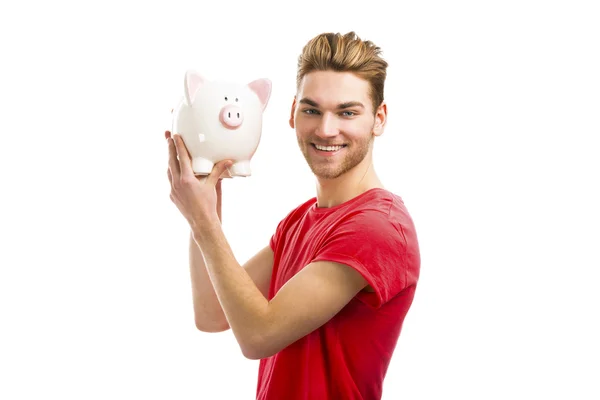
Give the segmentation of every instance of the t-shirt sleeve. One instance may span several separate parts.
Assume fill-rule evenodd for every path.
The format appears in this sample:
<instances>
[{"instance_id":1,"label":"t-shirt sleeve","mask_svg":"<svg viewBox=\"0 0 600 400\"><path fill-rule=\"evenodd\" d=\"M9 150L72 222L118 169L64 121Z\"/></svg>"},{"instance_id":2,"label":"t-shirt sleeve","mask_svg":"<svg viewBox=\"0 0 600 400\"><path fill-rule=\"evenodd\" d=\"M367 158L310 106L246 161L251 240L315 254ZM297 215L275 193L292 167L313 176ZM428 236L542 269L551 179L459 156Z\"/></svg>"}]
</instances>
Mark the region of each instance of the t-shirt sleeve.
<instances>
[{"instance_id":1,"label":"t-shirt sleeve","mask_svg":"<svg viewBox=\"0 0 600 400\"><path fill-rule=\"evenodd\" d=\"M269 244L274 253L275 252L280 241L288 224L289 221L292 217L295 211L293 210L283 217L284 218L279 221L274 232L271 236Z\"/></svg>"},{"instance_id":2,"label":"t-shirt sleeve","mask_svg":"<svg viewBox=\"0 0 600 400\"><path fill-rule=\"evenodd\" d=\"M354 215L345 220L335 227L319 249L313 261L330 261L344 264L357 270L365 279L374 290L374 294L362 291L357 295L358 299L373 307L378 308L384 304L405 288L406 284L406 243L400 226L390 220L384 212L369 210Z\"/></svg>"},{"instance_id":3,"label":"t-shirt sleeve","mask_svg":"<svg viewBox=\"0 0 600 400\"><path fill-rule=\"evenodd\" d=\"M277 225L275 230L271 237L269 242L270 246L274 253L276 250L276 246L278 242L281 235L283 225L285 220L281 220Z\"/></svg>"},{"instance_id":4,"label":"t-shirt sleeve","mask_svg":"<svg viewBox=\"0 0 600 400\"><path fill-rule=\"evenodd\" d=\"M291 224L295 221L298 216L306 207L309 202L303 204L288 212L278 223L274 232L271 236L269 243L271 249L275 252L280 244L281 240L285 240L285 232Z\"/></svg>"}]
</instances>

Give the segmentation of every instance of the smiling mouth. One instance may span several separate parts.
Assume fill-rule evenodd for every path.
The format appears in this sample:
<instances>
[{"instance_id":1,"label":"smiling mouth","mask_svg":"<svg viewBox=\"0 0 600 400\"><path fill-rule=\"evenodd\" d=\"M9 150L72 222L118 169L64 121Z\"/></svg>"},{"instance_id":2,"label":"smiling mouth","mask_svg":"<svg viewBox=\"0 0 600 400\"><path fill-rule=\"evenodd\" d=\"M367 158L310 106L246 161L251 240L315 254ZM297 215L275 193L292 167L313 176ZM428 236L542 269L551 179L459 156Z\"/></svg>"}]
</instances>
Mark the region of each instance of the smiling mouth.
<instances>
[{"instance_id":1,"label":"smiling mouth","mask_svg":"<svg viewBox=\"0 0 600 400\"><path fill-rule=\"evenodd\" d=\"M326 152L330 152L332 153L337 151L347 146L348 145L337 145L323 146L312 143L311 142L311 146L320 151Z\"/></svg>"}]
</instances>

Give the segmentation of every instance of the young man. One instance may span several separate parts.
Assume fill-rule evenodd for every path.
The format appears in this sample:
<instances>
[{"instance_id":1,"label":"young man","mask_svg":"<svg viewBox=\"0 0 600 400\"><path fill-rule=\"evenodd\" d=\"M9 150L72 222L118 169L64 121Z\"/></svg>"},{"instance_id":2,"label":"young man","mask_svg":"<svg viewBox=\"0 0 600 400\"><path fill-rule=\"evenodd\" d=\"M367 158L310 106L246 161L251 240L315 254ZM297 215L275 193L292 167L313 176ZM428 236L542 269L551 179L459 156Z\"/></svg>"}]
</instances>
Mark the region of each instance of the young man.
<instances>
[{"instance_id":1,"label":"young man","mask_svg":"<svg viewBox=\"0 0 600 400\"><path fill-rule=\"evenodd\" d=\"M257 399L381 399L383 381L406 315L412 303L420 271L420 255L415 226L401 198L385 189L373 169L372 158L374 138L382 134L386 123L387 109L383 96L387 64L380 56L380 49L351 32L345 35L327 33L317 36L307 43L299 57L296 94L291 107L290 125L296 132L299 147L316 178L316 196L295 208L279 223L269 243L244 265L238 264L221 228L220 181L230 161L218 162L207 179L195 179L189 157L181 137L166 132L170 152L168 174L172 188L170 197L190 224L190 262L196 324L201 331L216 332L231 328L246 358L260 359Z\"/></svg>"}]
</instances>

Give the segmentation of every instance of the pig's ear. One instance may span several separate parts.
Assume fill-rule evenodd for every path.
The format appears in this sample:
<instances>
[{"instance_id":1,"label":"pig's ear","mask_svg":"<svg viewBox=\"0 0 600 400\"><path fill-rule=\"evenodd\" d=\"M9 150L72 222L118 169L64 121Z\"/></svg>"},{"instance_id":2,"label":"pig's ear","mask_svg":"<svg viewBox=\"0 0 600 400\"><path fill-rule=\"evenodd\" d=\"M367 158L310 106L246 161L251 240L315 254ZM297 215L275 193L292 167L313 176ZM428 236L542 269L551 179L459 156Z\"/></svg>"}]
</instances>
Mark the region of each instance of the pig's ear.
<instances>
[{"instance_id":1,"label":"pig's ear","mask_svg":"<svg viewBox=\"0 0 600 400\"><path fill-rule=\"evenodd\" d=\"M263 78L250 82L248 85L252 91L256 93L261 103L263 112L266 107L268 103L270 96L272 87L272 83L269 79Z\"/></svg>"},{"instance_id":2,"label":"pig's ear","mask_svg":"<svg viewBox=\"0 0 600 400\"><path fill-rule=\"evenodd\" d=\"M185 99L188 105L192 105L196 94L199 89L203 84L205 82L205 78L200 75L196 71L188 70L185 75L184 89L185 95Z\"/></svg>"}]
</instances>

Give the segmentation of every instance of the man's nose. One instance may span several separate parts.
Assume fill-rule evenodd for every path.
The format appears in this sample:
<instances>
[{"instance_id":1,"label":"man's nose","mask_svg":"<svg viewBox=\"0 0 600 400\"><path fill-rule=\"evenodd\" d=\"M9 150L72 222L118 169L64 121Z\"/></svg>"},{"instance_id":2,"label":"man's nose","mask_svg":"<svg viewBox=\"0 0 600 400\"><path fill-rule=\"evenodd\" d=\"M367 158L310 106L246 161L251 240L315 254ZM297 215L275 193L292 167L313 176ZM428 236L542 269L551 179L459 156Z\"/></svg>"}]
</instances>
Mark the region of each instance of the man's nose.
<instances>
[{"instance_id":1,"label":"man's nose","mask_svg":"<svg viewBox=\"0 0 600 400\"><path fill-rule=\"evenodd\" d=\"M328 113L324 113L318 125L316 134L321 137L330 137L338 135L339 131L335 117Z\"/></svg>"}]
</instances>

